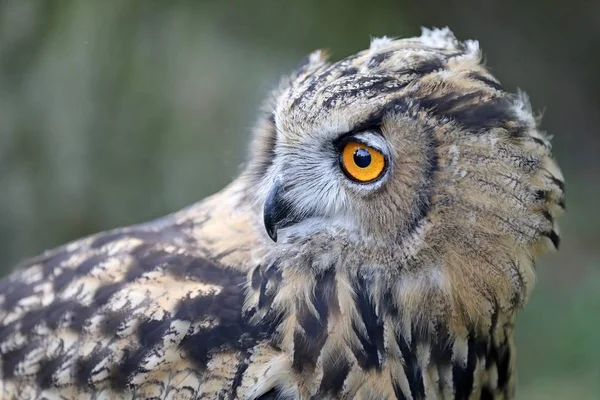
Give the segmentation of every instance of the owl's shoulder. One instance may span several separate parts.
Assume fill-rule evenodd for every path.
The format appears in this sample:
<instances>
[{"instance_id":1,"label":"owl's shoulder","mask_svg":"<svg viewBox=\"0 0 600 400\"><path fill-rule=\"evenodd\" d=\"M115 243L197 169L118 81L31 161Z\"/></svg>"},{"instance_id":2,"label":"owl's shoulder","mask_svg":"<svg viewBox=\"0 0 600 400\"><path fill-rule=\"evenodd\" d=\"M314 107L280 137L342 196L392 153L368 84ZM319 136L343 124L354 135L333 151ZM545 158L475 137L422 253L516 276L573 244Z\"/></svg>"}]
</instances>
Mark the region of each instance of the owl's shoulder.
<instances>
[{"instance_id":1,"label":"owl's shoulder","mask_svg":"<svg viewBox=\"0 0 600 400\"><path fill-rule=\"evenodd\" d=\"M88 237L47 252L22 264L13 274L0 282L0 381L4 393L33 399L46 392L75 397L91 393L115 394L130 390L145 398L179 392L195 395L199 390L208 393L233 385L233 377L216 377L211 388L205 374L219 374L207 366L213 360L220 360L215 364L228 365L234 370L238 361L235 355L260 341L266 335L258 329L250 327L242 312L247 276L245 265L249 258L252 242L244 232L243 217L232 217L218 206L223 200L210 199L202 204L150 223L121 228Z\"/></svg>"}]
</instances>

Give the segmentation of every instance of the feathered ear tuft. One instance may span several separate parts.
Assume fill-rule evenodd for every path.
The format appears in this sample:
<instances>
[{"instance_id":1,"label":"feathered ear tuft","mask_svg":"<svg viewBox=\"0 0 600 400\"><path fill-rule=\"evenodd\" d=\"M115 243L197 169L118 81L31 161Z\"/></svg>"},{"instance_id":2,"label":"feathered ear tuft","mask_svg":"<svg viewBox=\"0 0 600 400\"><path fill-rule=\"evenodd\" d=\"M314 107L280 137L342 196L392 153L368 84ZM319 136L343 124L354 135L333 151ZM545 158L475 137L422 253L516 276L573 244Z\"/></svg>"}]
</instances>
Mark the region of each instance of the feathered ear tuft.
<instances>
[{"instance_id":1,"label":"feathered ear tuft","mask_svg":"<svg viewBox=\"0 0 600 400\"><path fill-rule=\"evenodd\" d=\"M432 28L432 29L421 27L422 33L420 37L421 42L427 46L440 49L455 49L465 53L465 55L473 56L478 59L482 58L478 40L468 40L461 42L457 39L452 31L448 27L440 28Z\"/></svg>"},{"instance_id":2,"label":"feathered ear tuft","mask_svg":"<svg viewBox=\"0 0 600 400\"><path fill-rule=\"evenodd\" d=\"M369 50L371 54L377 53L389 46L393 44L395 39L385 36L378 38L372 38Z\"/></svg>"},{"instance_id":3,"label":"feathered ear tuft","mask_svg":"<svg viewBox=\"0 0 600 400\"><path fill-rule=\"evenodd\" d=\"M420 40L427 46L435 48L454 48L458 47L459 43L452 31L448 27L440 28L435 28L431 29L423 27L422 26Z\"/></svg>"},{"instance_id":4,"label":"feathered ear tuft","mask_svg":"<svg viewBox=\"0 0 600 400\"><path fill-rule=\"evenodd\" d=\"M301 61L296 68L291 77L294 78L305 74L309 74L313 72L326 64L328 59L328 55L329 55L327 50L320 49L312 52Z\"/></svg>"}]
</instances>

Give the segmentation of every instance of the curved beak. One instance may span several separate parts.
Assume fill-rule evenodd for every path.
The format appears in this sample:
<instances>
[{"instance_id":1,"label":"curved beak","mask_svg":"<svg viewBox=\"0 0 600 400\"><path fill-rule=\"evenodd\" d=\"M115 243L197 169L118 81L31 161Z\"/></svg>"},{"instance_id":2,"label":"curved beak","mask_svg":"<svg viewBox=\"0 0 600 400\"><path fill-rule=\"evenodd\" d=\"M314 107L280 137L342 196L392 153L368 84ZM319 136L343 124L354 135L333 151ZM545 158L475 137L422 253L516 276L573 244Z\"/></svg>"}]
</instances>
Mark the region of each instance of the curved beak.
<instances>
[{"instance_id":1,"label":"curved beak","mask_svg":"<svg viewBox=\"0 0 600 400\"><path fill-rule=\"evenodd\" d=\"M264 206L264 225L268 235L275 243L277 240L277 230L284 228L299 222L299 218L295 217L291 204L283 199L284 190L282 185L276 182L273 185L266 199Z\"/></svg>"}]
</instances>

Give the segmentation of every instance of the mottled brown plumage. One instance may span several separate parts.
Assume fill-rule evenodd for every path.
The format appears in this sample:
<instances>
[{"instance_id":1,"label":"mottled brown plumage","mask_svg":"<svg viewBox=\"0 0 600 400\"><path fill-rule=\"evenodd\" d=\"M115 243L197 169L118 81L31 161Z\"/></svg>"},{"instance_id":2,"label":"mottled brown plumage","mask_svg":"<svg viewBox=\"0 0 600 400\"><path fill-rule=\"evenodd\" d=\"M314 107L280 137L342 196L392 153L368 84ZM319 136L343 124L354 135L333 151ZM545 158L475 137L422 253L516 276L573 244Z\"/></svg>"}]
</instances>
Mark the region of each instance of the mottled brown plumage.
<instances>
[{"instance_id":1,"label":"mottled brown plumage","mask_svg":"<svg viewBox=\"0 0 600 400\"><path fill-rule=\"evenodd\" d=\"M153 222L98 234L48 252L27 262L0 284L0 391L2 398L315 399L512 399L515 371L513 332L516 312L525 304L534 282L534 263L537 256L559 245L555 219L564 208L563 179L551 156L549 140L540 132L524 94L508 94L482 65L476 41L459 42L446 30L425 30L421 37L403 40L375 39L367 50L330 65L322 52L314 52L272 95L262 112L246 170L224 190L198 204ZM354 182L340 166L340 143L357 139L381 151L387 163L379 178L369 183Z\"/></svg>"}]
</instances>

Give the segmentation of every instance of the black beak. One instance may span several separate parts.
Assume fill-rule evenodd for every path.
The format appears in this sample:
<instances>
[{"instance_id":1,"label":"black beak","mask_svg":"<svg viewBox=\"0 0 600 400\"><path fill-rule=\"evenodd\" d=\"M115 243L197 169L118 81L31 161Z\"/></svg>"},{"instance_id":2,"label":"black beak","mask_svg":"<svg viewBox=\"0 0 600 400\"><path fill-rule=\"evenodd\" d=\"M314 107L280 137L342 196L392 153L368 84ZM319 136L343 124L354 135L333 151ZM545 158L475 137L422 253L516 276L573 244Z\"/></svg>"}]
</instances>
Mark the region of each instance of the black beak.
<instances>
[{"instance_id":1,"label":"black beak","mask_svg":"<svg viewBox=\"0 0 600 400\"><path fill-rule=\"evenodd\" d=\"M291 205L282 198L284 191L282 186L278 183L274 183L266 199L264 206L264 225L269 236L273 241L277 242L277 230L291 225L295 223L295 218L290 218L293 214Z\"/></svg>"}]
</instances>

